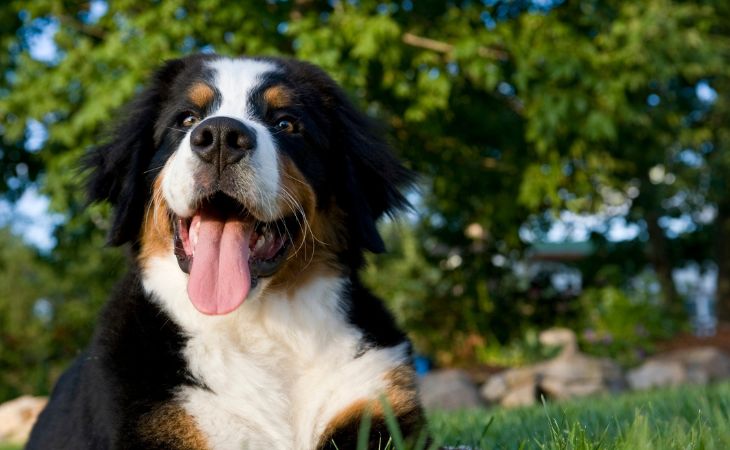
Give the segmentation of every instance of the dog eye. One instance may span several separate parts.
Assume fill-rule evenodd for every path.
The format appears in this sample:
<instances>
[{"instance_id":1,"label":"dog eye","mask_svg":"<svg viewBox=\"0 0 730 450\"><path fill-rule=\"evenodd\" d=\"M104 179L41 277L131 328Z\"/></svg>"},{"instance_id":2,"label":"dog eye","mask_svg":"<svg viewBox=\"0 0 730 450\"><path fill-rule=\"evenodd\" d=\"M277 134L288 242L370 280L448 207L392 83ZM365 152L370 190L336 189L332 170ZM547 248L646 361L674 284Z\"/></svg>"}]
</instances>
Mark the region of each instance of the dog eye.
<instances>
[{"instance_id":1,"label":"dog eye","mask_svg":"<svg viewBox=\"0 0 730 450\"><path fill-rule=\"evenodd\" d=\"M293 121L287 118L282 118L277 121L276 126L277 129L284 132L291 133L295 131L295 127Z\"/></svg>"},{"instance_id":2,"label":"dog eye","mask_svg":"<svg viewBox=\"0 0 730 450\"><path fill-rule=\"evenodd\" d=\"M197 123L200 120L199 117L193 114L184 114L182 119L180 123L184 127L190 127Z\"/></svg>"}]
</instances>

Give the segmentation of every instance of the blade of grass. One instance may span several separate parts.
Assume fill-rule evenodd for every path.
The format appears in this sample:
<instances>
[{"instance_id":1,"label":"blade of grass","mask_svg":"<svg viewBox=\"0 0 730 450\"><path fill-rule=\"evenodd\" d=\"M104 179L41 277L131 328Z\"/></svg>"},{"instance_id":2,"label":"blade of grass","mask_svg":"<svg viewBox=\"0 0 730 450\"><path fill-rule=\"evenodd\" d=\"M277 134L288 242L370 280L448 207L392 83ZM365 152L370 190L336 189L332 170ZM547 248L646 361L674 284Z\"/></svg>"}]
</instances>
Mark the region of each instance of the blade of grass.
<instances>
[{"instance_id":1,"label":"blade of grass","mask_svg":"<svg viewBox=\"0 0 730 450\"><path fill-rule=\"evenodd\" d=\"M394 447L397 450L406 450L404 440L397 420L394 412L388 400L384 396L380 396L380 401L383 408L386 424L387 427L393 441Z\"/></svg>"},{"instance_id":2,"label":"blade of grass","mask_svg":"<svg viewBox=\"0 0 730 450\"><path fill-rule=\"evenodd\" d=\"M361 420L358 433L357 450L367 450L372 422L372 412L368 408Z\"/></svg>"}]
</instances>

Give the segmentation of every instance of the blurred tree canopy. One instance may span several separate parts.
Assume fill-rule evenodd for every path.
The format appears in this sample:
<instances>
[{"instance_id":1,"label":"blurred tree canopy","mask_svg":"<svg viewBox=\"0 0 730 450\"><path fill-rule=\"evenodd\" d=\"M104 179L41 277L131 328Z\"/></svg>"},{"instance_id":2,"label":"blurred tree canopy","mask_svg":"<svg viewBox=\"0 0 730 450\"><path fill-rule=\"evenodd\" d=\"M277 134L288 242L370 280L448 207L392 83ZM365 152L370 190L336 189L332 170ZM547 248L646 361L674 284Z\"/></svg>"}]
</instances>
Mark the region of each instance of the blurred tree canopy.
<instances>
[{"instance_id":1,"label":"blurred tree canopy","mask_svg":"<svg viewBox=\"0 0 730 450\"><path fill-rule=\"evenodd\" d=\"M0 7L0 173L0 194L12 203L30 186L38 186L65 219L55 231L57 244L51 253L40 253L2 233L0 319L3 324L0 373L19 370L18 352L24 352L26 366L59 367L84 343L106 290L123 268L121 252L103 247L109 206L85 204L78 161L87 148L105 139L105 128L161 61L193 52L290 55L316 63L329 72L367 112L386 124L395 148L422 177L415 217L384 227L394 250L364 274L390 300L422 351L431 353L514 338L531 326L559 323L562 318L534 313L546 299L532 295L512 273L530 239L540 240L563 211L598 215L617 210L640 231L620 246L607 239L608 222L595 235L600 250L583 269L586 286L625 285L635 274L649 267L656 274L665 308L682 305L672 281L672 270L690 261L719 267L717 298L723 318L730 318L730 235L730 104L730 5L727 1L619 0L347 1L257 1L187 0L133 1L9 0ZM26 382L2 380L0 398L28 389ZM51 51L33 53L50 32L53 44ZM38 298L49 307L50 315L38 314Z\"/></svg>"}]
</instances>

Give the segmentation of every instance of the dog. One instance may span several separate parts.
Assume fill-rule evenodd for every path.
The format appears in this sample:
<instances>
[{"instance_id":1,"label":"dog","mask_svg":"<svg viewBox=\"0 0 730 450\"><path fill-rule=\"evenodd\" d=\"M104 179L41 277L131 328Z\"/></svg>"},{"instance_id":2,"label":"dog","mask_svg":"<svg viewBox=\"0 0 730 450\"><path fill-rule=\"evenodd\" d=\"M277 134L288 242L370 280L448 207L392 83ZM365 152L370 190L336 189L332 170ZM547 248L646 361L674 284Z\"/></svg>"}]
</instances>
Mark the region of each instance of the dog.
<instances>
[{"instance_id":1,"label":"dog","mask_svg":"<svg viewBox=\"0 0 730 450\"><path fill-rule=\"evenodd\" d=\"M383 252L384 244L375 225L380 218L408 205L403 193L415 178L392 153L377 126L353 106L339 86L319 68L305 62L282 58L227 57L201 54L168 61L154 74L146 88L115 118L109 142L90 151L85 161L90 170L88 185L91 201L110 201L113 211L108 238L111 245L129 246L129 271L115 287L99 317L92 343L60 378L31 435L28 449L355 449L363 417L368 419L370 449L388 442L387 414L394 415L404 436L419 434L425 425L411 362L411 345L380 300L364 287L358 275L366 252Z\"/></svg>"}]
</instances>

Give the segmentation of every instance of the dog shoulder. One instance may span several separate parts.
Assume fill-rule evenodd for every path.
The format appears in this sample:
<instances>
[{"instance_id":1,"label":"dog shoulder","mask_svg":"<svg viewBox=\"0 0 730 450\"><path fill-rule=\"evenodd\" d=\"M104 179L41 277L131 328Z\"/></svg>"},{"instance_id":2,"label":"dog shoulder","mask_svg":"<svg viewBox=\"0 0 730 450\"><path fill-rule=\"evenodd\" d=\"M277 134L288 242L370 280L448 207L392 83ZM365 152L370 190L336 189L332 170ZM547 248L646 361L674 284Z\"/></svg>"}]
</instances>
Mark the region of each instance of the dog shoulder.
<instances>
[{"instance_id":1,"label":"dog shoulder","mask_svg":"<svg viewBox=\"0 0 730 450\"><path fill-rule=\"evenodd\" d=\"M309 64L288 59L199 55L166 62L122 115L111 141L91 151L87 158L91 200L111 202L110 244L130 246L130 274L116 287L99 320L94 340L77 375L70 374L56 388L67 393L54 397L36 434L61 435L64 427L72 419L85 424L68 432L73 436L105 436L112 448L316 448L332 444L346 449L363 414L372 418L374 434L384 431L385 400L407 432L421 417L411 363L410 344L381 302L361 285L357 275L364 263L364 252L385 250L375 223L408 203L403 192L414 178L395 156L382 135L324 72ZM76 387L86 393L71 400Z\"/></svg>"}]
</instances>

